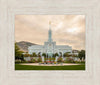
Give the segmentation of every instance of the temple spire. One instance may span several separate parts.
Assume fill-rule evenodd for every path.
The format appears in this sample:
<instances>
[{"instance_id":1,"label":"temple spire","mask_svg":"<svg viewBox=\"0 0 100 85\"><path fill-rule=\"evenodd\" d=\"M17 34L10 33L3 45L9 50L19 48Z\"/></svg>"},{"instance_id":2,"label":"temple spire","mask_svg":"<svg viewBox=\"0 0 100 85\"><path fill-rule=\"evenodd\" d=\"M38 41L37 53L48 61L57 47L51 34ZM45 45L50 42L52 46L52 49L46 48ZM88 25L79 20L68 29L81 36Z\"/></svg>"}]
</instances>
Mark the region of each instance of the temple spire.
<instances>
[{"instance_id":1,"label":"temple spire","mask_svg":"<svg viewBox=\"0 0 100 85\"><path fill-rule=\"evenodd\" d=\"M51 42L52 42L52 36L51 25L51 21L49 21L49 26L48 37L48 41Z\"/></svg>"}]
</instances>

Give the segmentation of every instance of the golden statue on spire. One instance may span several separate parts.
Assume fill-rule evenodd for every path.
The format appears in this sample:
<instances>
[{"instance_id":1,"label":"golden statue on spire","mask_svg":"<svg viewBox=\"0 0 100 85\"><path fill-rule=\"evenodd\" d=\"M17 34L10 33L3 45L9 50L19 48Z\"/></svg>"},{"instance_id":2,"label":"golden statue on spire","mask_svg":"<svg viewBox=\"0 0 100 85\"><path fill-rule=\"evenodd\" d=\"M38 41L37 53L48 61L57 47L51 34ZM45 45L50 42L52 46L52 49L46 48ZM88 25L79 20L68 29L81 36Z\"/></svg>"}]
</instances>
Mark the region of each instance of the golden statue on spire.
<instances>
[{"instance_id":1,"label":"golden statue on spire","mask_svg":"<svg viewBox=\"0 0 100 85\"><path fill-rule=\"evenodd\" d=\"M51 31L51 21L49 21L49 28Z\"/></svg>"},{"instance_id":2,"label":"golden statue on spire","mask_svg":"<svg viewBox=\"0 0 100 85\"><path fill-rule=\"evenodd\" d=\"M51 21L49 21L49 25L51 25Z\"/></svg>"}]
</instances>

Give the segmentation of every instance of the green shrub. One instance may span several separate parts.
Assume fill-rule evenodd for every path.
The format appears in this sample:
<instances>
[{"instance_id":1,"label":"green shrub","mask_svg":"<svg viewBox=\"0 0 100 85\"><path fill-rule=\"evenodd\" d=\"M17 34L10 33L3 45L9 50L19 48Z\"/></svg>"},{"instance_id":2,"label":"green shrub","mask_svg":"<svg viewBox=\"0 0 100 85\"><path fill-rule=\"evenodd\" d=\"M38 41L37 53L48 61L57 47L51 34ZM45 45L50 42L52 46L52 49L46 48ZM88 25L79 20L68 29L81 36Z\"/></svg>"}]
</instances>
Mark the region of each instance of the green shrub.
<instances>
[{"instance_id":1,"label":"green shrub","mask_svg":"<svg viewBox=\"0 0 100 85\"><path fill-rule=\"evenodd\" d=\"M62 62L62 58L61 57L57 59L57 62Z\"/></svg>"},{"instance_id":2,"label":"green shrub","mask_svg":"<svg viewBox=\"0 0 100 85\"><path fill-rule=\"evenodd\" d=\"M19 60L15 60L15 63L21 63L21 62L20 58Z\"/></svg>"},{"instance_id":3,"label":"green shrub","mask_svg":"<svg viewBox=\"0 0 100 85\"><path fill-rule=\"evenodd\" d=\"M75 63L85 64L85 61L75 61Z\"/></svg>"},{"instance_id":4,"label":"green shrub","mask_svg":"<svg viewBox=\"0 0 100 85\"><path fill-rule=\"evenodd\" d=\"M66 58L65 63L75 63L74 59L70 58Z\"/></svg>"},{"instance_id":5,"label":"green shrub","mask_svg":"<svg viewBox=\"0 0 100 85\"><path fill-rule=\"evenodd\" d=\"M53 56L52 58L53 62L55 59Z\"/></svg>"},{"instance_id":6,"label":"green shrub","mask_svg":"<svg viewBox=\"0 0 100 85\"><path fill-rule=\"evenodd\" d=\"M79 61L75 61L75 63L81 63Z\"/></svg>"},{"instance_id":7,"label":"green shrub","mask_svg":"<svg viewBox=\"0 0 100 85\"><path fill-rule=\"evenodd\" d=\"M32 59L31 61L28 61L28 63L33 63Z\"/></svg>"},{"instance_id":8,"label":"green shrub","mask_svg":"<svg viewBox=\"0 0 100 85\"><path fill-rule=\"evenodd\" d=\"M42 62L42 59L40 58L38 58L37 62Z\"/></svg>"},{"instance_id":9,"label":"green shrub","mask_svg":"<svg viewBox=\"0 0 100 85\"><path fill-rule=\"evenodd\" d=\"M37 62L35 61L37 60L33 59L33 63Z\"/></svg>"},{"instance_id":10,"label":"green shrub","mask_svg":"<svg viewBox=\"0 0 100 85\"><path fill-rule=\"evenodd\" d=\"M57 62L54 62L55 65Z\"/></svg>"},{"instance_id":11,"label":"green shrub","mask_svg":"<svg viewBox=\"0 0 100 85\"><path fill-rule=\"evenodd\" d=\"M20 62L22 63L28 63L28 61L24 61L26 60L22 61Z\"/></svg>"},{"instance_id":12,"label":"green shrub","mask_svg":"<svg viewBox=\"0 0 100 85\"><path fill-rule=\"evenodd\" d=\"M85 63L85 61L81 61L81 63Z\"/></svg>"}]
</instances>

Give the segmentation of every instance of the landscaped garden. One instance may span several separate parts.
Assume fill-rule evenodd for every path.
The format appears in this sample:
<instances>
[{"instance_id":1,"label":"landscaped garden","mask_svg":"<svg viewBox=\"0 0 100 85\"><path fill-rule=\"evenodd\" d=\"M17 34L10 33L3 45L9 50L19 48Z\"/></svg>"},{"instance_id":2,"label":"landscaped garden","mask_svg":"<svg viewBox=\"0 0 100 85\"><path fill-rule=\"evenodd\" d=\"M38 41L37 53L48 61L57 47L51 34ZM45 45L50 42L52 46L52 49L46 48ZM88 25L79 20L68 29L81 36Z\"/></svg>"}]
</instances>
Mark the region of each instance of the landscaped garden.
<instances>
[{"instance_id":1,"label":"landscaped garden","mask_svg":"<svg viewBox=\"0 0 100 85\"><path fill-rule=\"evenodd\" d=\"M41 56L40 53L36 54L36 53L31 54L31 55L26 52L27 53L24 53L21 51L20 50L16 44L15 45L15 70L85 70L85 51L83 50L82 49L79 53L79 55L76 55L65 52L63 56L60 52L60 56L58 53L53 54L53 56L51 57L49 57L45 54L47 53L43 53Z\"/></svg>"}]
</instances>

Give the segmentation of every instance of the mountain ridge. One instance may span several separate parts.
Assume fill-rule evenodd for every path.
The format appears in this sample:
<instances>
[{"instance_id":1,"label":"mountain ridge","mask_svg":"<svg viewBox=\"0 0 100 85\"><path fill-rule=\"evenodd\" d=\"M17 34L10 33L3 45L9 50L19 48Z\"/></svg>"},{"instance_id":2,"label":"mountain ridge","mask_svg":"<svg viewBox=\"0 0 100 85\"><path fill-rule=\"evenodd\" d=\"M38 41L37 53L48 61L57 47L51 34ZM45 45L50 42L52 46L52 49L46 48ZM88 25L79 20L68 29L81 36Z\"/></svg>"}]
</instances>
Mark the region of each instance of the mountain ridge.
<instances>
[{"instance_id":1,"label":"mountain ridge","mask_svg":"<svg viewBox=\"0 0 100 85\"><path fill-rule=\"evenodd\" d=\"M37 44L26 41L19 41L21 42L16 42L16 43L20 49L21 51L28 52L28 46L37 45Z\"/></svg>"}]
</instances>

